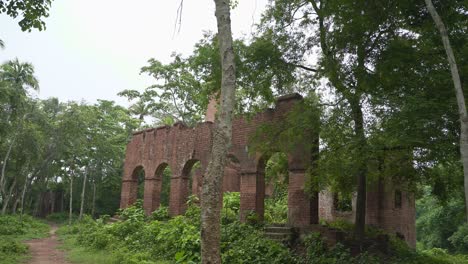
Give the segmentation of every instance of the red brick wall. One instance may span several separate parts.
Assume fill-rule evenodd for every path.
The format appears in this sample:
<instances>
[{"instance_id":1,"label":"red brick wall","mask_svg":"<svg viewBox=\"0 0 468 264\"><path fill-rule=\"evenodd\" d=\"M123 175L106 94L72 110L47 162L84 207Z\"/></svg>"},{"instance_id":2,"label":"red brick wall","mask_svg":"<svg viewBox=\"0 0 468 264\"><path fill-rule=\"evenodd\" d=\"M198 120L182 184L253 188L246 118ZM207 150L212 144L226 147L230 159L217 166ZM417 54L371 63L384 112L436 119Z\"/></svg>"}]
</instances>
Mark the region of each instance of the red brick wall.
<instances>
[{"instance_id":1,"label":"red brick wall","mask_svg":"<svg viewBox=\"0 0 468 264\"><path fill-rule=\"evenodd\" d=\"M144 208L146 213L150 213L159 207L162 181L162 172L166 164L172 171L169 207L171 215L182 214L186 209L187 197L190 193L189 186L189 172L192 166L196 161L200 161L202 167L194 172L191 193L196 194L200 193L203 175L207 167L210 156L212 132L212 122L204 122L191 129L179 123L171 127L165 126L146 130L134 133L133 137L127 146L122 185L121 200L121 209L135 202L137 191L137 180L134 173L135 169L141 166L145 172ZM294 94L278 98L275 109L270 109L253 117L250 121L241 117L233 120L232 139L232 145L229 152L230 161L225 168L223 187L223 191L240 191L241 195L240 217L243 221L250 212L255 212L259 218L263 219L265 190L263 154L259 153L253 155L248 152L248 142L251 135L261 124L281 121L288 112L303 98L299 95ZM288 194L288 223L292 226L302 227L318 223L319 214L327 219L337 216L326 206L333 206L328 200L322 199L319 206L319 194L310 195L305 191L306 167L311 161L310 151L297 147L293 152L288 154L289 179ZM392 207L394 199L392 185L385 189L369 192L367 208L368 212L367 222L391 231L403 234L411 246L415 243L415 215L414 196L404 192L402 207L397 209Z\"/></svg>"},{"instance_id":2,"label":"red brick wall","mask_svg":"<svg viewBox=\"0 0 468 264\"><path fill-rule=\"evenodd\" d=\"M142 166L145 172L145 183L144 206L146 213L150 213L159 207L162 180L161 173L158 169L162 164L167 164L172 171L170 197L170 214L175 215L183 213L186 208L186 198L190 194L188 172L194 161L201 161L201 168L194 173L191 193L200 194L203 175L209 160L211 145L212 123L206 122L198 125L194 128L189 128L180 123L170 127L165 126L146 130L135 133L127 148L122 187L121 208L125 208L136 200L137 183L133 173L136 167ZM264 208L265 185L263 168L259 165L260 154L252 156L248 151L248 142L250 137L260 124L280 121L293 106L303 98L299 95L295 94L279 98L275 109L270 109L255 116L250 120L243 118L237 118L233 120L232 145L230 152L231 161L226 165L223 186L223 191L241 191L241 218L245 220L245 215L252 211L256 212L260 219L263 218ZM305 193L304 188L305 177L304 170L308 155L304 155L304 151L298 151L290 156L290 168L295 172L291 172L290 199L290 224L295 225L305 225L315 221L317 217L310 214L318 214L317 209Z\"/></svg>"}]
</instances>

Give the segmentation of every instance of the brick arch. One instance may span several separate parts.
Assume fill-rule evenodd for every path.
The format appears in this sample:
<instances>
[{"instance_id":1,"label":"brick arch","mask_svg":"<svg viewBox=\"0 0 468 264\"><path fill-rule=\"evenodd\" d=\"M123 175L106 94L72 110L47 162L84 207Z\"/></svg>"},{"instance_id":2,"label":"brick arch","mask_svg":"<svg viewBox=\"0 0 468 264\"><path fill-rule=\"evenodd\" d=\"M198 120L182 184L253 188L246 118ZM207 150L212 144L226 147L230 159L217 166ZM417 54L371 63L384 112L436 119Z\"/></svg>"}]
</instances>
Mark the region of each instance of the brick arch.
<instances>
[{"instance_id":1,"label":"brick arch","mask_svg":"<svg viewBox=\"0 0 468 264\"><path fill-rule=\"evenodd\" d=\"M154 173L149 173L145 175L145 184L144 201L143 206L146 214L148 215L159 208L161 204L161 198L162 188L163 182L162 175L164 171L167 167L170 167L168 163L164 161L160 163L153 169Z\"/></svg>"},{"instance_id":2,"label":"brick arch","mask_svg":"<svg viewBox=\"0 0 468 264\"><path fill-rule=\"evenodd\" d=\"M199 159L194 158L190 158L184 162L181 170L180 177L176 179L177 183L177 188L174 188L174 195L172 196L176 201L174 206L176 206L179 214L184 213L187 208L187 203L188 197L192 194L198 195L200 190L199 189L202 177L206 168ZM202 167L196 170L192 176L190 174L194 166L198 161ZM190 180L192 180L192 185L190 190Z\"/></svg>"},{"instance_id":3,"label":"brick arch","mask_svg":"<svg viewBox=\"0 0 468 264\"><path fill-rule=\"evenodd\" d=\"M204 122L190 128L180 122L172 126L164 126L135 132L127 146L122 189L121 208L126 206L126 194L129 190L126 176L128 171L133 168L134 164L142 164L152 177L146 180L157 187L157 177L152 173L158 170L157 166L165 161L172 170L171 185L170 214L175 215L183 213L185 208L185 198L186 182L185 171L186 163L192 160L199 160L204 171L208 164L212 144L213 122ZM269 109L250 118L238 117L233 119L232 144L229 153L234 157L235 162L228 163L225 169L225 176L223 184L224 191L241 191L241 197L242 209L249 210L244 206L256 201L256 191L245 192L248 188L256 187L258 155L249 153L249 138L261 124L280 122L293 107L303 99L298 93L278 98L275 109ZM145 211L149 213L156 208L157 203L154 192L148 187ZM295 217L291 225L296 226L308 221L303 221L298 213L294 213ZM295 195L296 199L289 202L304 206L303 202L305 195ZM202 173L194 180L197 194L202 182ZM295 174L294 183L304 182L304 175ZM304 185L291 190L297 194L304 191ZM299 166L292 166L292 171L299 172ZM292 156L292 164L296 164L297 157Z\"/></svg>"},{"instance_id":4,"label":"brick arch","mask_svg":"<svg viewBox=\"0 0 468 264\"><path fill-rule=\"evenodd\" d=\"M120 207L125 208L131 205L136 202L137 198L138 186L138 180L137 175L140 170L142 170L145 174L145 179L146 181L147 174L143 165L141 164L137 164L139 165L134 165L131 170L127 170L127 174L124 174L123 181L123 185L122 190Z\"/></svg>"}]
</instances>

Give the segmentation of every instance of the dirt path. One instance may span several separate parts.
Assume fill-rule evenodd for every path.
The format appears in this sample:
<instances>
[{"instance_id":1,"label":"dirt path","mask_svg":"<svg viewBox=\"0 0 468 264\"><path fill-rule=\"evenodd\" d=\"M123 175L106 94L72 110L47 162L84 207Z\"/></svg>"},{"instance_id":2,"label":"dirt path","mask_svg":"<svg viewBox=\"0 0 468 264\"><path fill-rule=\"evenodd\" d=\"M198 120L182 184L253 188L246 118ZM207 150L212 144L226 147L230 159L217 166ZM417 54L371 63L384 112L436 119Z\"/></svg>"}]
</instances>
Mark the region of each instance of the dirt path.
<instances>
[{"instance_id":1,"label":"dirt path","mask_svg":"<svg viewBox=\"0 0 468 264\"><path fill-rule=\"evenodd\" d=\"M28 262L28 264L69 264L69 262L65 261L65 253L57 248L60 244L55 233L58 227L52 223L49 237L41 239L37 239L31 240L25 242L29 247L32 258Z\"/></svg>"}]
</instances>

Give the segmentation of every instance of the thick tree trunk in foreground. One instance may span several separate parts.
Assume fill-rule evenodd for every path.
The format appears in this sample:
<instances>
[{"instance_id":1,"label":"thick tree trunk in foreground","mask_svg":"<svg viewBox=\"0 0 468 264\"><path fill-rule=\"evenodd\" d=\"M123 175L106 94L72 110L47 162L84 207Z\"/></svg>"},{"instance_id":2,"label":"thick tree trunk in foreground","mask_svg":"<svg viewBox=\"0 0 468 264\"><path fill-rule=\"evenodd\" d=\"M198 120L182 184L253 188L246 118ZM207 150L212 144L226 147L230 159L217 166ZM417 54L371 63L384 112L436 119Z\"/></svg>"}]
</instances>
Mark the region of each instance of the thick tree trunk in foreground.
<instances>
[{"instance_id":1,"label":"thick tree trunk in foreground","mask_svg":"<svg viewBox=\"0 0 468 264\"><path fill-rule=\"evenodd\" d=\"M235 72L234 51L233 53L229 0L214 0L216 7L216 14L218 29L218 37L222 68L222 76L220 108L214 124L212 149L211 153L211 157L203 183L201 202L201 249L202 263L207 264L214 264L221 263L220 242L220 217L222 193L222 183L228 148L231 144L232 118L235 96Z\"/></svg>"},{"instance_id":2,"label":"thick tree trunk in foreground","mask_svg":"<svg viewBox=\"0 0 468 264\"><path fill-rule=\"evenodd\" d=\"M364 127L364 122L363 115L360 104L359 99L351 103L352 107L353 119L355 123L355 135L359 143L357 144L358 152L360 156L356 165L358 168L357 176L358 180L357 187L356 211L355 220L355 230L356 240L363 241L365 234L366 212L367 190L367 162L365 150L367 145L367 141L365 136Z\"/></svg>"},{"instance_id":3,"label":"thick tree trunk in foreground","mask_svg":"<svg viewBox=\"0 0 468 264\"><path fill-rule=\"evenodd\" d=\"M81 196L81 202L80 209L79 220L81 220L83 216L84 208L85 193L86 189L87 174L88 174L87 170L86 170L84 175L83 186Z\"/></svg>"},{"instance_id":4,"label":"thick tree trunk in foreground","mask_svg":"<svg viewBox=\"0 0 468 264\"><path fill-rule=\"evenodd\" d=\"M463 166L464 178L465 207L466 213L466 220L468 223L468 118L465 101L458 69L453 51L451 47L447 30L441 18L433 5L432 0L425 0L426 6L434 21L440 33L450 67L455 90L459 113L461 130L460 128L460 148L461 158Z\"/></svg>"}]
</instances>

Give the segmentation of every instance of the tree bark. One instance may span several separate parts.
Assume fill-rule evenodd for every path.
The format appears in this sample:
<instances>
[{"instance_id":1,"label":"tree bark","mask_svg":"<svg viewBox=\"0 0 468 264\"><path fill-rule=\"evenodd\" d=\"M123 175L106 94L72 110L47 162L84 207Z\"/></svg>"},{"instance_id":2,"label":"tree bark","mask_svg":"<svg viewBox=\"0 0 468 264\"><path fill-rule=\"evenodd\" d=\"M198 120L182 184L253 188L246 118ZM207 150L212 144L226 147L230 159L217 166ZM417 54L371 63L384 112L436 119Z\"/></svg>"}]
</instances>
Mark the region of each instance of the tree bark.
<instances>
[{"instance_id":1,"label":"tree bark","mask_svg":"<svg viewBox=\"0 0 468 264\"><path fill-rule=\"evenodd\" d=\"M450 67L452 79L454 84L460 120L460 147L461 159L463 167L464 179L465 206L466 214L466 220L468 223L468 118L465 101L457 65L453 51L450 42L447 30L442 20L434 6L431 0L425 0L426 6L440 33Z\"/></svg>"},{"instance_id":2,"label":"tree bark","mask_svg":"<svg viewBox=\"0 0 468 264\"><path fill-rule=\"evenodd\" d=\"M21 205L20 203L21 209L21 215L23 214L24 210L24 202L27 188L28 184L28 177L27 177L24 185L23 188L21 196Z\"/></svg>"},{"instance_id":3,"label":"tree bark","mask_svg":"<svg viewBox=\"0 0 468 264\"><path fill-rule=\"evenodd\" d=\"M94 178L93 180L93 189L92 204L91 216L94 217L95 210L95 206L96 190L96 183Z\"/></svg>"},{"instance_id":4,"label":"tree bark","mask_svg":"<svg viewBox=\"0 0 468 264\"><path fill-rule=\"evenodd\" d=\"M4 198L3 203L1 214L4 215L5 215L8 207L9 202L11 198L14 187L15 189L16 183L16 179L15 179L10 187L10 189L8 193Z\"/></svg>"},{"instance_id":5,"label":"tree bark","mask_svg":"<svg viewBox=\"0 0 468 264\"><path fill-rule=\"evenodd\" d=\"M214 0L216 8L215 14L217 19L219 47L219 51L221 56L222 74L220 110L215 120L211 156L206 175L203 179L203 184L201 202L201 249L202 263L207 264L214 264L221 263L220 242L220 217L222 193L222 184L228 149L231 144L232 119L235 96L235 70L234 53L233 51L229 0Z\"/></svg>"},{"instance_id":6,"label":"tree bark","mask_svg":"<svg viewBox=\"0 0 468 264\"><path fill-rule=\"evenodd\" d=\"M79 220L82 220L84 209L84 205L85 195L86 187L87 177L88 171L86 170L84 174L84 177L82 190L81 197L81 202L80 209Z\"/></svg>"},{"instance_id":7,"label":"tree bark","mask_svg":"<svg viewBox=\"0 0 468 264\"><path fill-rule=\"evenodd\" d=\"M365 136L364 127L364 122L362 110L359 101L359 96L350 104L352 109L353 119L355 123L355 136L358 142L357 147L358 148L357 153L359 153L359 157L356 166L358 167L357 176L357 195L356 204L355 227L355 233L357 241L363 241L365 234L366 212L367 184L367 162L365 150L367 145L367 141Z\"/></svg>"},{"instance_id":8,"label":"tree bark","mask_svg":"<svg viewBox=\"0 0 468 264\"><path fill-rule=\"evenodd\" d=\"M73 193L73 175L71 172L70 177L70 192L69 209L69 225L71 225L72 221L72 209Z\"/></svg>"},{"instance_id":9,"label":"tree bark","mask_svg":"<svg viewBox=\"0 0 468 264\"><path fill-rule=\"evenodd\" d=\"M17 136L17 134L16 133L12 141L9 146L8 150L3 161L2 166L0 181L0 193L2 196L6 196L6 191L5 189L6 183L5 184L6 179L6 175L5 177L7 163L12 150L12 148L15 143ZM3 199L5 199L4 197Z\"/></svg>"}]
</instances>

